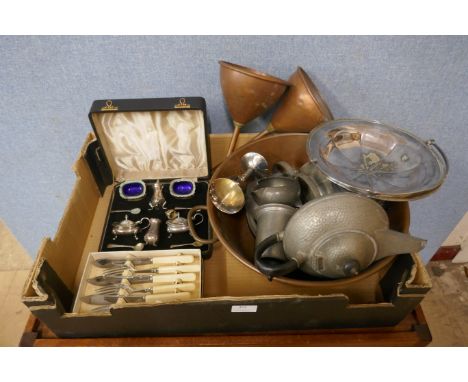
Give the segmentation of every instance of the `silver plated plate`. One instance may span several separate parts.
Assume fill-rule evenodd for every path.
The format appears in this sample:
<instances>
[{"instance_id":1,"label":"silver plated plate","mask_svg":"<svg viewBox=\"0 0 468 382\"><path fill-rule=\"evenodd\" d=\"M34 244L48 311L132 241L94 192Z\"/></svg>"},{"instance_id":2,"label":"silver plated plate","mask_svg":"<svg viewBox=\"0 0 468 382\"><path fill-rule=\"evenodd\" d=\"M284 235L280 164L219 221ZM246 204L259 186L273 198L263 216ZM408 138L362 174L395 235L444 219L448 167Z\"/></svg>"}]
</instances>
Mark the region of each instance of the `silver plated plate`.
<instances>
[{"instance_id":1,"label":"silver plated plate","mask_svg":"<svg viewBox=\"0 0 468 382\"><path fill-rule=\"evenodd\" d=\"M324 123L309 133L307 145L308 156L331 181L348 190L378 199L396 201L405 201L427 196L441 186L448 173L448 163L444 154L432 140L424 141L406 131L374 121L348 119L350 120L335 120Z\"/></svg>"}]
</instances>

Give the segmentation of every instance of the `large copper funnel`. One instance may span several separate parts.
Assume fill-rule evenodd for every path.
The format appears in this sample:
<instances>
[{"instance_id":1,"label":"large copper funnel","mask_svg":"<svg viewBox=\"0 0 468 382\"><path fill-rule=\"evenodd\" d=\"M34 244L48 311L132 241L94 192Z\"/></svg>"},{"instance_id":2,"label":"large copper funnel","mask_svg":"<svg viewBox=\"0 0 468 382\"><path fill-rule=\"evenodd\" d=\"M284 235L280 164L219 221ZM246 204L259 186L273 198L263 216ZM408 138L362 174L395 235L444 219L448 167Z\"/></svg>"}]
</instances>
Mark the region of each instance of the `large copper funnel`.
<instances>
[{"instance_id":1,"label":"large copper funnel","mask_svg":"<svg viewBox=\"0 0 468 382\"><path fill-rule=\"evenodd\" d=\"M220 67L220 79L223 95L229 112L233 120L234 130L227 154L227 157L234 151L241 128L247 123L266 112L282 95L289 86L288 82L253 69L223 61L219 61Z\"/></svg>"},{"instance_id":2,"label":"large copper funnel","mask_svg":"<svg viewBox=\"0 0 468 382\"><path fill-rule=\"evenodd\" d=\"M308 132L321 123L333 119L333 115L320 94L319 91L305 71L299 66L288 80L291 86L275 112L267 128L257 135L254 139L258 139L271 132L288 133L304 133Z\"/></svg>"}]
</instances>

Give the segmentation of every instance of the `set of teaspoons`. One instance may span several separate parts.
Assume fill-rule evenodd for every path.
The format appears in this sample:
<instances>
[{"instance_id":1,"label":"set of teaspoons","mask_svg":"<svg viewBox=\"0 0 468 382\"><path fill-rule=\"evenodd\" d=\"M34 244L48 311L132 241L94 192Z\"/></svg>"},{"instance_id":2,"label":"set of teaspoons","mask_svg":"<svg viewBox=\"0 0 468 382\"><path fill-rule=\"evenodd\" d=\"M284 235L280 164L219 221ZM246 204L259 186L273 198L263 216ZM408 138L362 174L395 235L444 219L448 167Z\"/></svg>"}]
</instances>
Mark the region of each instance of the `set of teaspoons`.
<instances>
[{"instance_id":1,"label":"set of teaspoons","mask_svg":"<svg viewBox=\"0 0 468 382\"><path fill-rule=\"evenodd\" d=\"M94 257L89 265L92 269L88 273L91 277L86 280L85 290L80 298L80 302L94 307L90 311L107 310L111 304L144 303L149 304L165 302L183 301L200 297L200 280L201 264L199 254L177 253L162 254L160 252L152 257L150 252L146 252L144 257L138 257L130 255L123 258L107 257ZM81 307L80 311L89 309Z\"/></svg>"}]
</instances>

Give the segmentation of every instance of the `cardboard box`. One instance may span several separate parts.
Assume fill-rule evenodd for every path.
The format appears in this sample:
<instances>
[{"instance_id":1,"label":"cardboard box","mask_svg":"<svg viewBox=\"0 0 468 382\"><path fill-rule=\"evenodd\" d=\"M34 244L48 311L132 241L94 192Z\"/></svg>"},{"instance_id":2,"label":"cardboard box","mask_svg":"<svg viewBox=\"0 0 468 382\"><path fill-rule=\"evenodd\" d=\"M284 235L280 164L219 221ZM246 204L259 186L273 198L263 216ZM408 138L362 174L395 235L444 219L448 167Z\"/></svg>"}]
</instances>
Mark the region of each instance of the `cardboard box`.
<instances>
[{"instance_id":1,"label":"cardboard box","mask_svg":"<svg viewBox=\"0 0 468 382\"><path fill-rule=\"evenodd\" d=\"M399 255L393 265L370 284L353 284L344 290L300 290L287 285L271 283L256 273L251 271L223 249L219 243L214 246L212 258L203 262L203 295L202 299L186 302L116 308L107 313L87 314L72 313L73 304L89 253L97 251L113 188L111 185L103 187L103 195L85 158L96 146L94 135L90 133L74 167L77 178L75 186L54 239L47 238L42 242L34 265L24 289L22 299L34 315L47 325L59 337L105 337L171 335L215 333L269 331L305 329L385 326L396 325L420 302L431 286L430 279L418 254ZM229 135L210 135L211 154L213 166L221 161L229 143ZM252 136L242 135L240 145Z\"/></svg>"}]
</instances>

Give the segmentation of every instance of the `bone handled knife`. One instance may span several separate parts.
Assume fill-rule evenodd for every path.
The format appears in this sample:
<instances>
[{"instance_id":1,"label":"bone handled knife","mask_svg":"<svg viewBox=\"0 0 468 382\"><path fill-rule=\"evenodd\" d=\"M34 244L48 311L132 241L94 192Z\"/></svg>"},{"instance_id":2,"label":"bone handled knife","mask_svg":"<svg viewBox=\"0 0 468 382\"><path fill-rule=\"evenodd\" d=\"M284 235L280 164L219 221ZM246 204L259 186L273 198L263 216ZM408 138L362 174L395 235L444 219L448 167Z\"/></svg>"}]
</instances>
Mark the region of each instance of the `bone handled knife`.
<instances>
[{"instance_id":1,"label":"bone handled knife","mask_svg":"<svg viewBox=\"0 0 468 382\"><path fill-rule=\"evenodd\" d=\"M187 291L185 292L194 291L195 289L195 284L193 283L182 283L180 284L162 284L155 286L152 287L152 293L155 294L159 294L164 293L171 292L175 293L179 291Z\"/></svg>"},{"instance_id":2,"label":"bone handled knife","mask_svg":"<svg viewBox=\"0 0 468 382\"><path fill-rule=\"evenodd\" d=\"M143 283L163 284L183 282L192 282L196 280L196 273L184 273L176 274L178 273L166 274L155 274L147 274L137 273L139 274L122 275L102 276L98 276L91 278L87 280L90 284L99 286L103 286L117 284L126 279L128 281L132 284Z\"/></svg>"},{"instance_id":3,"label":"bone handled knife","mask_svg":"<svg viewBox=\"0 0 468 382\"><path fill-rule=\"evenodd\" d=\"M178 301L182 301L189 300L192 294L188 292L181 292L179 293L153 294L134 296L122 296L114 294L104 295L106 294L98 294L81 297L81 301L87 304L96 305L106 305L115 304L121 298L128 303L150 303L148 304L163 302Z\"/></svg>"},{"instance_id":4,"label":"bone handled knife","mask_svg":"<svg viewBox=\"0 0 468 382\"><path fill-rule=\"evenodd\" d=\"M149 284L146 283L142 284L138 284L138 287L131 288L129 291L130 294L143 293L150 293L155 294L166 293L170 292L175 293L179 291L194 291L196 287L195 283L164 284ZM114 285L101 287L95 293L102 294L111 294L121 290L122 289L127 290L123 285L119 284Z\"/></svg>"},{"instance_id":5,"label":"bone handled knife","mask_svg":"<svg viewBox=\"0 0 468 382\"><path fill-rule=\"evenodd\" d=\"M119 259L111 259L107 258L95 259L93 262L94 265L101 268L108 268L121 267L125 265L128 260L135 266L153 265L174 264L190 264L194 262L194 255L177 255L175 256L165 256L149 258L141 258Z\"/></svg>"},{"instance_id":6,"label":"bone handled knife","mask_svg":"<svg viewBox=\"0 0 468 382\"><path fill-rule=\"evenodd\" d=\"M146 273L150 273L163 274L167 273L190 272L194 272L196 273L200 271L200 266L198 265L175 265L173 266L161 266L156 268L142 269L137 269L135 273L134 274Z\"/></svg>"}]
</instances>

